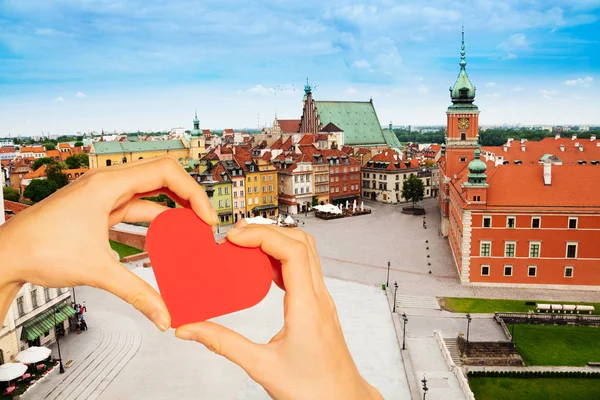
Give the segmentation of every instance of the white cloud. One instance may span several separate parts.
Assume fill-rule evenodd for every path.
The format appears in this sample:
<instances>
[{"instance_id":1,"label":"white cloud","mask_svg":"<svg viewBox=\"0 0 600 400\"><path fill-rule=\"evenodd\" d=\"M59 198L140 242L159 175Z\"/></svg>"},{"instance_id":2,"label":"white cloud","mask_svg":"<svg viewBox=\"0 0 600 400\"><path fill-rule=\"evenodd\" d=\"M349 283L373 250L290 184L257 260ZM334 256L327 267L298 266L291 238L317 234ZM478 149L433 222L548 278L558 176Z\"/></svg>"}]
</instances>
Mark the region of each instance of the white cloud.
<instances>
[{"instance_id":1,"label":"white cloud","mask_svg":"<svg viewBox=\"0 0 600 400\"><path fill-rule=\"evenodd\" d=\"M56 103L60 103L65 102L65 99L62 97L58 97L54 99L53 102Z\"/></svg>"},{"instance_id":2,"label":"white cloud","mask_svg":"<svg viewBox=\"0 0 600 400\"><path fill-rule=\"evenodd\" d=\"M519 57L516 54L512 53L508 53L507 56L508 59L515 59Z\"/></svg>"},{"instance_id":3,"label":"white cloud","mask_svg":"<svg viewBox=\"0 0 600 400\"><path fill-rule=\"evenodd\" d=\"M515 92L520 92L524 90L522 87L518 86L515 87L511 90Z\"/></svg>"},{"instance_id":4,"label":"white cloud","mask_svg":"<svg viewBox=\"0 0 600 400\"><path fill-rule=\"evenodd\" d=\"M591 76L587 76L584 78L578 78L564 81L563 83L568 86L578 86L589 87L592 83L594 80Z\"/></svg>"},{"instance_id":5,"label":"white cloud","mask_svg":"<svg viewBox=\"0 0 600 400\"><path fill-rule=\"evenodd\" d=\"M358 93L358 90L354 88L350 87L345 90L345 93L350 95Z\"/></svg>"},{"instance_id":6,"label":"white cloud","mask_svg":"<svg viewBox=\"0 0 600 400\"><path fill-rule=\"evenodd\" d=\"M504 42L500 43L499 47L504 50L508 52L521 49L528 47L526 36L522 33L517 33L512 35Z\"/></svg>"},{"instance_id":7,"label":"white cloud","mask_svg":"<svg viewBox=\"0 0 600 400\"><path fill-rule=\"evenodd\" d=\"M360 59L362 60L355 61L352 65L353 68L365 69L370 67L370 63L364 59Z\"/></svg>"},{"instance_id":8,"label":"white cloud","mask_svg":"<svg viewBox=\"0 0 600 400\"><path fill-rule=\"evenodd\" d=\"M33 32L37 35L44 36L49 36L54 34L57 32L53 29L47 28L40 28L38 29L37 29Z\"/></svg>"},{"instance_id":9,"label":"white cloud","mask_svg":"<svg viewBox=\"0 0 600 400\"><path fill-rule=\"evenodd\" d=\"M495 92L493 93L486 94L486 97L498 98L503 96L500 93L496 92Z\"/></svg>"},{"instance_id":10,"label":"white cloud","mask_svg":"<svg viewBox=\"0 0 600 400\"><path fill-rule=\"evenodd\" d=\"M548 100L552 100L554 96L558 94L558 91L554 90L552 90L540 89L539 92L542 95L542 99Z\"/></svg>"},{"instance_id":11,"label":"white cloud","mask_svg":"<svg viewBox=\"0 0 600 400\"><path fill-rule=\"evenodd\" d=\"M83 98L88 97L82 92L77 92L75 96L77 98Z\"/></svg>"},{"instance_id":12,"label":"white cloud","mask_svg":"<svg viewBox=\"0 0 600 400\"><path fill-rule=\"evenodd\" d=\"M422 85L416 90L421 94L427 94L429 91L430 90L426 87Z\"/></svg>"},{"instance_id":13,"label":"white cloud","mask_svg":"<svg viewBox=\"0 0 600 400\"><path fill-rule=\"evenodd\" d=\"M488 87L495 87L496 85L496 83L494 82L488 82L483 86Z\"/></svg>"}]
</instances>

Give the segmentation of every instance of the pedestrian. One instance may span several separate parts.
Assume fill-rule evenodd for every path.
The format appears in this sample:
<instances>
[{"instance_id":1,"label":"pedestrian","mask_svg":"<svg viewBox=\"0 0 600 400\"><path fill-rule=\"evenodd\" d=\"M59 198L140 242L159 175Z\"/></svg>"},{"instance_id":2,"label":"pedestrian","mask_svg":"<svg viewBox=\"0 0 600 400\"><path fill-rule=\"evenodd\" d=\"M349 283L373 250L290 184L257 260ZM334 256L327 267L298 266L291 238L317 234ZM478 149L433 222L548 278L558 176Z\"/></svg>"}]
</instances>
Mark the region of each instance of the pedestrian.
<instances>
[{"instance_id":1,"label":"pedestrian","mask_svg":"<svg viewBox=\"0 0 600 400\"><path fill-rule=\"evenodd\" d=\"M84 300L83 307L83 309L86 313L87 311L86 305Z\"/></svg>"}]
</instances>

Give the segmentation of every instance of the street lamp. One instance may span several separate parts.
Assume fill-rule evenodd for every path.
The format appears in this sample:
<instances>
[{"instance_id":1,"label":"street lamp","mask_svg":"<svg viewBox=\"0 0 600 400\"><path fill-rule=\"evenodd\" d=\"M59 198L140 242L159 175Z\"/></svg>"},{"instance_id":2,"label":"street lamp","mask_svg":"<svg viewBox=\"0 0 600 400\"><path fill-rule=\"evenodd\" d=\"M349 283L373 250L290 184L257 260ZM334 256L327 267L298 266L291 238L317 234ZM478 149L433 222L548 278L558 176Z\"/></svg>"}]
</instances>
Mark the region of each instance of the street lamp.
<instances>
[{"instance_id":1,"label":"street lamp","mask_svg":"<svg viewBox=\"0 0 600 400\"><path fill-rule=\"evenodd\" d=\"M427 384L427 381L425 375L421 381L423 385L423 400L427 399L426 398L426 394L429 389L426 384Z\"/></svg>"},{"instance_id":2,"label":"street lamp","mask_svg":"<svg viewBox=\"0 0 600 400\"><path fill-rule=\"evenodd\" d=\"M467 312L466 317L468 322L467 331L467 338L466 342L467 346L466 346L468 350L469 338L470 324L472 319L470 314L468 313Z\"/></svg>"},{"instance_id":3,"label":"street lamp","mask_svg":"<svg viewBox=\"0 0 600 400\"><path fill-rule=\"evenodd\" d=\"M396 303L398 286L397 282L394 282L394 288L395 286L394 295L393 312L394 314L396 311Z\"/></svg>"},{"instance_id":4,"label":"street lamp","mask_svg":"<svg viewBox=\"0 0 600 400\"><path fill-rule=\"evenodd\" d=\"M387 271L386 288L390 287L389 286L389 278L391 262L389 261L388 260L387 267Z\"/></svg>"},{"instance_id":5,"label":"street lamp","mask_svg":"<svg viewBox=\"0 0 600 400\"><path fill-rule=\"evenodd\" d=\"M54 320L55 335L57 343L59 359L59 371L62 375L65 371L62 361L61 351L60 349L59 336L57 332L56 312L57 314L58 310L56 309L56 305L52 305Z\"/></svg>"},{"instance_id":6,"label":"street lamp","mask_svg":"<svg viewBox=\"0 0 600 400\"><path fill-rule=\"evenodd\" d=\"M75 290L75 287L72 287L73 299L73 303L77 304L76 303Z\"/></svg>"},{"instance_id":7,"label":"street lamp","mask_svg":"<svg viewBox=\"0 0 600 400\"><path fill-rule=\"evenodd\" d=\"M402 350L404 350L406 349L405 345L406 329L406 324L408 320L408 319L405 313L402 314L403 324L403 341Z\"/></svg>"}]
</instances>

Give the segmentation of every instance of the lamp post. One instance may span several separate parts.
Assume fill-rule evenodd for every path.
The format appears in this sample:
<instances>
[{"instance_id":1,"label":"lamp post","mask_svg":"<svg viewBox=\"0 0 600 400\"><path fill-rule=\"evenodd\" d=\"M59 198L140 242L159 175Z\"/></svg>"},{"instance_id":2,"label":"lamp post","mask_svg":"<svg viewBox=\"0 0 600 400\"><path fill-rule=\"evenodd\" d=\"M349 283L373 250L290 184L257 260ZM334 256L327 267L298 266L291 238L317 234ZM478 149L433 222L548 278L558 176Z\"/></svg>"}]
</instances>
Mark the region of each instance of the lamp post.
<instances>
[{"instance_id":1,"label":"lamp post","mask_svg":"<svg viewBox=\"0 0 600 400\"><path fill-rule=\"evenodd\" d=\"M62 375L65 371L62 361L61 351L60 349L59 336L57 332L56 312L57 314L58 310L56 309L56 305L52 305L54 320L55 335L57 343L58 352L59 358L59 371Z\"/></svg>"},{"instance_id":2,"label":"lamp post","mask_svg":"<svg viewBox=\"0 0 600 400\"><path fill-rule=\"evenodd\" d=\"M394 295L393 312L394 314L396 311L396 304L397 294L398 286L397 282L394 282L394 288L395 286Z\"/></svg>"},{"instance_id":3,"label":"lamp post","mask_svg":"<svg viewBox=\"0 0 600 400\"><path fill-rule=\"evenodd\" d=\"M406 349L405 345L406 329L406 324L408 320L408 319L405 313L402 314L403 324L403 341L402 350L404 350Z\"/></svg>"},{"instance_id":4,"label":"lamp post","mask_svg":"<svg viewBox=\"0 0 600 400\"><path fill-rule=\"evenodd\" d=\"M467 350L468 348L469 342L469 338L470 324L472 319L470 314L468 313L467 312L466 317L468 322L467 331L467 337L466 344Z\"/></svg>"},{"instance_id":5,"label":"lamp post","mask_svg":"<svg viewBox=\"0 0 600 400\"><path fill-rule=\"evenodd\" d=\"M426 384L427 384L427 381L425 375L421 381L423 385L423 400L427 399L426 398L426 394L429 389Z\"/></svg>"},{"instance_id":6,"label":"lamp post","mask_svg":"<svg viewBox=\"0 0 600 400\"><path fill-rule=\"evenodd\" d=\"M76 303L75 288L74 286L72 289L73 299L73 303L77 304Z\"/></svg>"},{"instance_id":7,"label":"lamp post","mask_svg":"<svg viewBox=\"0 0 600 400\"><path fill-rule=\"evenodd\" d=\"M389 261L388 260L387 267L387 275L386 284L386 288L389 287L389 278L391 262Z\"/></svg>"}]
</instances>

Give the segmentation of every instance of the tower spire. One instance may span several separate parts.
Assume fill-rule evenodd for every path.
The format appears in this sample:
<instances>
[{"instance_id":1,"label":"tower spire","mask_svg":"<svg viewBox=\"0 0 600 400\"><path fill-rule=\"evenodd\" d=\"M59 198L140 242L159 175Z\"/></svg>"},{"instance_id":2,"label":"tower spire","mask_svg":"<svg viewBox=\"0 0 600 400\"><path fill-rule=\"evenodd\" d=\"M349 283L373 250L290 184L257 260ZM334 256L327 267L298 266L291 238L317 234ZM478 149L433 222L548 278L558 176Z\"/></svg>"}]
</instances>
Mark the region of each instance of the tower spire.
<instances>
[{"instance_id":1,"label":"tower spire","mask_svg":"<svg viewBox=\"0 0 600 400\"><path fill-rule=\"evenodd\" d=\"M462 31L461 50L461 60L459 66L460 64L461 69L463 69L465 68L467 64L465 58L466 53L465 49L464 32L464 24L462 27Z\"/></svg>"}]
</instances>

